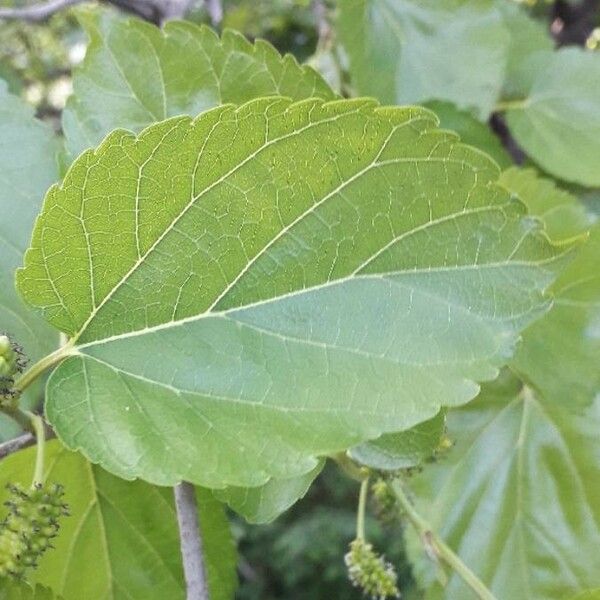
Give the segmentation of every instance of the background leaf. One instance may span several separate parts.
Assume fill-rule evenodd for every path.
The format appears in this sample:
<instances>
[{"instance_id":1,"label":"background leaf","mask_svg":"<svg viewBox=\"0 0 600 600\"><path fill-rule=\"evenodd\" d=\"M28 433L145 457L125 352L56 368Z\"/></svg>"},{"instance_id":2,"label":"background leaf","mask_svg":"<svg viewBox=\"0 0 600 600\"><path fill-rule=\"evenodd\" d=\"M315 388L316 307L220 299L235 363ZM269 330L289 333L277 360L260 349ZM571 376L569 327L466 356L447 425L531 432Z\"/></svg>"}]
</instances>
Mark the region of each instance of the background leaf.
<instances>
[{"instance_id":1,"label":"background leaf","mask_svg":"<svg viewBox=\"0 0 600 600\"><path fill-rule=\"evenodd\" d=\"M208 26L199 27L189 22L168 22L162 30L140 20L118 18L111 12L86 9L78 12L80 20L91 38L84 63L74 74L73 83L74 92L62 116L68 149L74 157L86 148L97 145L111 130L121 127L137 132L157 121L181 114L193 115L222 104L244 102L260 96L282 95L298 100L310 97L333 99L335 95L318 73L309 67L300 67L292 55L281 56L267 41L259 40L252 44L239 33L226 29L221 39Z\"/></svg>"},{"instance_id":2,"label":"background leaf","mask_svg":"<svg viewBox=\"0 0 600 600\"><path fill-rule=\"evenodd\" d=\"M600 252L600 230L594 225L589 239L553 286L557 298L550 312L526 330L511 367L524 381L508 374L494 384L487 386L469 407L448 413L449 435L458 442L446 459L417 476L414 487L420 506L466 563L491 586L499 600L516 598L543 600L562 599L582 588L599 585L598 555L594 550L600 530L599 437L600 338L597 327L600 322L600 281L597 268ZM538 177L533 170L512 169L502 174L502 183L519 194L529 207L546 221L553 240L569 239L586 229L593 220L574 196L555 187L552 182ZM413 544L413 556L418 563L419 578L430 588L428 598L470 597L455 577L443 593L438 589Z\"/></svg>"},{"instance_id":3,"label":"background leaf","mask_svg":"<svg viewBox=\"0 0 600 600\"><path fill-rule=\"evenodd\" d=\"M338 24L340 39L349 56L351 75L359 95L373 95L383 103L402 104L420 103L431 100L450 101L460 108L474 110L480 118L486 119L492 111L502 88L510 43L509 29L504 25L502 12L494 2L485 0L346 0L339 3L340 18Z\"/></svg>"},{"instance_id":4,"label":"background leaf","mask_svg":"<svg viewBox=\"0 0 600 600\"><path fill-rule=\"evenodd\" d=\"M600 472L598 458L600 454L600 405L598 401L580 413L575 413L537 394L507 373L500 381L485 386L477 400L448 414L448 432L457 443L440 463L430 466L412 480L418 507L442 537L490 588L499 600L560 600L583 588L597 586L600 581L600 556L595 550L600 533ZM448 586L443 591L433 582L434 572L430 561L423 556L421 543L413 538L410 545L418 579L429 588L426 598L465 599L474 597L456 575L451 574Z\"/></svg>"},{"instance_id":5,"label":"background leaf","mask_svg":"<svg viewBox=\"0 0 600 600\"><path fill-rule=\"evenodd\" d=\"M177 526L171 489L154 487L142 482L125 482L88 463L81 455L66 451L57 440L46 445L47 481L62 483L65 488L65 500L69 505L72 516L62 519L60 534L55 540L56 549L48 551L40 561L40 568L30 573L34 580L49 586L68 600L96 599L121 600L183 599L185 595ZM203 531L211 597L220 600L232 599L236 584L236 556L222 505L205 489L199 495L200 515ZM30 485L36 449L31 448L13 455L2 461L0 500L5 500L4 484L9 481Z\"/></svg>"},{"instance_id":6,"label":"background leaf","mask_svg":"<svg viewBox=\"0 0 600 600\"><path fill-rule=\"evenodd\" d=\"M0 591L0 600L63 600L62 598L55 596L53 592L48 588L38 585L33 587L24 582L12 582L14 583L3 582Z\"/></svg>"},{"instance_id":7,"label":"background leaf","mask_svg":"<svg viewBox=\"0 0 600 600\"><path fill-rule=\"evenodd\" d=\"M506 114L509 127L517 141L536 163L553 175L565 180L592 187L600 185L600 171L597 158L600 151L600 54L576 48L565 48L558 51L534 55L534 67L530 68L529 85L523 90L524 95L510 105Z\"/></svg>"},{"instance_id":8,"label":"background leaf","mask_svg":"<svg viewBox=\"0 0 600 600\"><path fill-rule=\"evenodd\" d=\"M523 207L495 184L498 168L483 154L460 144L451 133L436 130L433 115L421 109L377 108L371 101L303 102L264 98L236 109L224 106L194 119L176 118L150 127L138 138L117 130L94 152L87 152L73 165L62 186L50 189L18 282L25 299L43 309L48 320L72 337L72 355L54 373L48 386L47 415L62 439L118 475L165 484L187 479L209 487L254 486L303 474L315 468L318 456L335 452L390 431L406 429L437 414L440 404L455 405L469 401L479 390L474 381L493 378L512 351L518 331L547 308L541 292L550 283L557 253L533 220L524 218Z\"/></svg>"}]
</instances>

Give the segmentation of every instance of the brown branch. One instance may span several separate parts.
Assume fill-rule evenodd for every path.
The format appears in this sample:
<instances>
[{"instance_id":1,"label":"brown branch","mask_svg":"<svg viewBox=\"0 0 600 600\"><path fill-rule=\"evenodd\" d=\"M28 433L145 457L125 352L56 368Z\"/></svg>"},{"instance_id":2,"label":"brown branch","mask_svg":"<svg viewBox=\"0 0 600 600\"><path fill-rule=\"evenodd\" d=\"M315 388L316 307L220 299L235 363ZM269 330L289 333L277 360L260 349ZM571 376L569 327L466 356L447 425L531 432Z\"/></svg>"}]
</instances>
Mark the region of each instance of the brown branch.
<instances>
[{"instance_id":1,"label":"brown branch","mask_svg":"<svg viewBox=\"0 0 600 600\"><path fill-rule=\"evenodd\" d=\"M174 491L176 508L180 534L180 542L187 592L187 600L209 600L209 596L204 559L203 543L198 515L198 509L194 486L186 481L175 486Z\"/></svg>"},{"instance_id":2,"label":"brown branch","mask_svg":"<svg viewBox=\"0 0 600 600\"><path fill-rule=\"evenodd\" d=\"M153 23L160 25L166 21L172 19L183 18L194 0L104 0L104 2L111 4ZM9 20L22 20L32 22L41 22L46 20L56 13L69 7L87 1L85 0L51 0L47 2L19 8L0 8L0 19Z\"/></svg>"},{"instance_id":3,"label":"brown branch","mask_svg":"<svg viewBox=\"0 0 600 600\"><path fill-rule=\"evenodd\" d=\"M86 0L49 0L48 2L17 8L0 8L0 19L9 20L22 20L32 22L40 22L48 19L54 14L71 6L82 2Z\"/></svg>"},{"instance_id":4,"label":"brown branch","mask_svg":"<svg viewBox=\"0 0 600 600\"><path fill-rule=\"evenodd\" d=\"M31 446L36 443L36 439L34 435L30 433L25 433L18 437L0 444L0 460L14 453Z\"/></svg>"},{"instance_id":5,"label":"brown branch","mask_svg":"<svg viewBox=\"0 0 600 600\"><path fill-rule=\"evenodd\" d=\"M223 9L222 5L221 0L205 0L205 5L212 24L214 27L218 26L221 22L223 18Z\"/></svg>"}]
</instances>

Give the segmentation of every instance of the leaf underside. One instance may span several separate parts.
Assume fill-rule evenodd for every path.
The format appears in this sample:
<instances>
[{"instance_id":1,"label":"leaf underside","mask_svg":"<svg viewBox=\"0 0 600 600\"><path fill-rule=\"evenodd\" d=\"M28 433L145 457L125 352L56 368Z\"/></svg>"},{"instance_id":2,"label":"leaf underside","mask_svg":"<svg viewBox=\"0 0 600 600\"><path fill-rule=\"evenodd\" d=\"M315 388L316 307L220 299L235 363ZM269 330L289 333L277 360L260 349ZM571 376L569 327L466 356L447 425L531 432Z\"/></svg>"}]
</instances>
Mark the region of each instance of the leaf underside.
<instances>
[{"instance_id":1,"label":"leaf underside","mask_svg":"<svg viewBox=\"0 0 600 600\"><path fill-rule=\"evenodd\" d=\"M272 98L211 110L192 120L182 116L151 126L137 138L125 131L112 132L97 150L83 153L60 186L49 191L17 284L25 299L43 311L47 320L71 338L71 356L52 374L47 391L47 415L62 440L118 475L169 485L183 478L209 487L262 485L271 477L285 479L311 471L319 456L341 450L388 432L406 429L437 414L441 405L460 405L478 394L477 381L491 379L511 354L519 331L548 307L542 291L550 284L557 251L519 203L497 184L497 166L483 154L459 143L454 135L437 129L434 115L421 108L380 108L373 101L299 102Z\"/></svg>"}]
</instances>

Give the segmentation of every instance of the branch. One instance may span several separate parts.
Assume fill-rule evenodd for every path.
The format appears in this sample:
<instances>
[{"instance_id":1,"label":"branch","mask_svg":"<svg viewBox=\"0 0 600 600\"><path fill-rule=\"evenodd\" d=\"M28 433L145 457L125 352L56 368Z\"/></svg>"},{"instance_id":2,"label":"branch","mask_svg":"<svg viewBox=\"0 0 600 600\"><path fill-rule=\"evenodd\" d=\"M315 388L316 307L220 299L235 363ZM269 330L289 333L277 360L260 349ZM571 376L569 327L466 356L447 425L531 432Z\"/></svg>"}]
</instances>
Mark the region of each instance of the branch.
<instances>
[{"instance_id":1,"label":"branch","mask_svg":"<svg viewBox=\"0 0 600 600\"><path fill-rule=\"evenodd\" d=\"M35 444L36 440L35 436L31 433L25 433L18 437L0 444L0 460L12 454Z\"/></svg>"},{"instance_id":2,"label":"branch","mask_svg":"<svg viewBox=\"0 0 600 600\"><path fill-rule=\"evenodd\" d=\"M183 18L194 0L103 0L107 3L111 4L151 22L160 25L166 21L172 19ZM69 7L87 1L85 0L51 0L47 2L20 8L0 8L0 19L21 20L32 22L40 22L46 20L56 13Z\"/></svg>"},{"instance_id":3,"label":"branch","mask_svg":"<svg viewBox=\"0 0 600 600\"><path fill-rule=\"evenodd\" d=\"M431 548L439 558L452 568L471 589L480 600L497 600L491 592L483 583L437 534L432 529L430 525L416 510L406 495L399 480L394 480L389 484L392 490L409 520L422 539L426 548Z\"/></svg>"},{"instance_id":4,"label":"branch","mask_svg":"<svg viewBox=\"0 0 600 600\"><path fill-rule=\"evenodd\" d=\"M38 22L46 20L54 14L72 5L81 3L86 0L51 0L46 3L34 4L29 6L18 8L0 8L0 19L11 20L23 20L33 22Z\"/></svg>"},{"instance_id":5,"label":"branch","mask_svg":"<svg viewBox=\"0 0 600 600\"><path fill-rule=\"evenodd\" d=\"M211 22L214 27L218 26L221 22L223 18L223 10L221 0L205 0L206 9L211 20Z\"/></svg>"},{"instance_id":6,"label":"branch","mask_svg":"<svg viewBox=\"0 0 600 600\"><path fill-rule=\"evenodd\" d=\"M175 501L180 534L180 542L187 592L187 600L209 600L209 595L204 560L203 545L198 515L198 509L194 486L187 482L183 482L174 487Z\"/></svg>"}]
</instances>

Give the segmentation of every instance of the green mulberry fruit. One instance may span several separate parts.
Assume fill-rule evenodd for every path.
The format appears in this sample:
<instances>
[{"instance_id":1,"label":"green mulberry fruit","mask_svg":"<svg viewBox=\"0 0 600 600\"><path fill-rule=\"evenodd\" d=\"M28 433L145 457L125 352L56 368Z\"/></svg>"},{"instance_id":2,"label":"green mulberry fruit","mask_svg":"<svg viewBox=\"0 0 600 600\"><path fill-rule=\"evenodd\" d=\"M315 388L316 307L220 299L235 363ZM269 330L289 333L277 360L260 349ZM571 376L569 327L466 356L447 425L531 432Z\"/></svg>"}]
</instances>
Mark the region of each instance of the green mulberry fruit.
<instances>
[{"instance_id":1,"label":"green mulberry fruit","mask_svg":"<svg viewBox=\"0 0 600 600\"><path fill-rule=\"evenodd\" d=\"M5 504L9 509L9 513L0 526L0 577L10 577L21 580L28 568L35 568L39 559L47 549L52 547L52 541L59 532L59 519L69 514L67 505L62 500L64 494L62 486L55 484L47 486L38 485L27 491L19 485L7 485L12 497Z\"/></svg>"},{"instance_id":2,"label":"green mulberry fruit","mask_svg":"<svg viewBox=\"0 0 600 600\"><path fill-rule=\"evenodd\" d=\"M373 550L372 546L363 539L356 539L350 543L350 550L345 556L345 561L348 571L349 579L354 586L361 589L363 593L375 600L384 600L388 598L400 598L400 593L397 586L397 575L393 566Z\"/></svg>"},{"instance_id":3,"label":"green mulberry fruit","mask_svg":"<svg viewBox=\"0 0 600 600\"><path fill-rule=\"evenodd\" d=\"M0 403L13 398L14 394L13 388L15 375L22 372L27 363L21 348L17 345L13 343L7 335L0 335Z\"/></svg>"}]
</instances>

